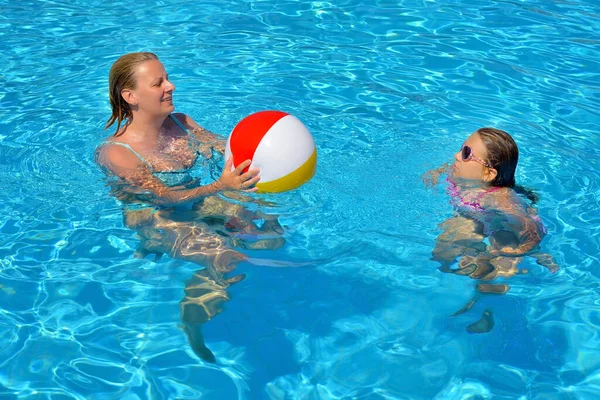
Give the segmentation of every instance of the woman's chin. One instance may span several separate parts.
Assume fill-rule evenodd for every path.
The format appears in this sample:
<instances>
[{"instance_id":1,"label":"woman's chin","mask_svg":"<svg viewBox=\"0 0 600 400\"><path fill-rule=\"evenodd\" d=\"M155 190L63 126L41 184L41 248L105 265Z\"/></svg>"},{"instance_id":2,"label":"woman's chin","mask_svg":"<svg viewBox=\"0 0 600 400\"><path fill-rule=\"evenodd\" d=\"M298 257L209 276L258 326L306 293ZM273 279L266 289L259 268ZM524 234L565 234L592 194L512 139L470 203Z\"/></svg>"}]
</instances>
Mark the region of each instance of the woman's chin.
<instances>
[{"instance_id":1,"label":"woman's chin","mask_svg":"<svg viewBox=\"0 0 600 400\"><path fill-rule=\"evenodd\" d=\"M166 105L168 104L164 104L162 108L161 106L160 114L164 115L166 117L172 113L175 109L175 106L172 104Z\"/></svg>"},{"instance_id":2,"label":"woman's chin","mask_svg":"<svg viewBox=\"0 0 600 400\"><path fill-rule=\"evenodd\" d=\"M175 108L175 106L173 102L172 101L170 102L163 102L162 105L162 109L165 110L169 110L169 112L172 112Z\"/></svg>"}]
</instances>

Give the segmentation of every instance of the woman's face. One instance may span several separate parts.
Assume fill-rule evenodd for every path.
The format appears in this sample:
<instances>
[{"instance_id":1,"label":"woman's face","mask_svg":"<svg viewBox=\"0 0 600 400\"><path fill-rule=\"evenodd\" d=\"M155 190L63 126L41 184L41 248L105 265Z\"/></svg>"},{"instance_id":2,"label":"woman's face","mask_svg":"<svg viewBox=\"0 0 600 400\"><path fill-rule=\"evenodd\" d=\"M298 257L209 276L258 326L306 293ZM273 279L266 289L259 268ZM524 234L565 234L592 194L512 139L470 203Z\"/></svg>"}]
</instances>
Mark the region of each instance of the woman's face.
<instances>
[{"instance_id":1,"label":"woman's face","mask_svg":"<svg viewBox=\"0 0 600 400\"><path fill-rule=\"evenodd\" d=\"M136 88L131 91L134 106L137 106L138 110L155 115L169 115L174 109L172 95L175 87L168 79L168 75L162 63L157 60L150 60L143 63L138 66L135 73L136 79ZM131 103L129 99L125 96L125 100Z\"/></svg>"},{"instance_id":2,"label":"woman's face","mask_svg":"<svg viewBox=\"0 0 600 400\"><path fill-rule=\"evenodd\" d=\"M454 156L455 160L452 173L453 177L469 180L476 180L489 181L493 179L491 169L483 165L482 162L487 164L487 150L479 134L473 133L464 143L462 148ZM463 160L462 155L463 151L462 151L465 146L470 147L472 156L470 160Z\"/></svg>"}]
</instances>

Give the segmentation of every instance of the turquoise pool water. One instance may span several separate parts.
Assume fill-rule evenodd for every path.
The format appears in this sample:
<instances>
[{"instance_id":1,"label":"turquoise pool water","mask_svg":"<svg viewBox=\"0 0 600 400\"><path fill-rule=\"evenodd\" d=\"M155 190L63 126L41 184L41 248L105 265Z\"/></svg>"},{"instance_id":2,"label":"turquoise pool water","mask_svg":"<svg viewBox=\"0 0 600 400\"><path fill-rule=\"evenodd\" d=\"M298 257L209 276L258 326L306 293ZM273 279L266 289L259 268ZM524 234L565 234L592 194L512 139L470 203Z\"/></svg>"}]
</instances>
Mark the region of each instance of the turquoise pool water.
<instances>
[{"instance_id":1,"label":"turquoise pool water","mask_svg":"<svg viewBox=\"0 0 600 400\"><path fill-rule=\"evenodd\" d=\"M65 2L0 0L0 398L107 399L341 399L595 399L600 397L600 261L600 133L600 5L594 1L447 1L213 1ZM114 200L93 160L93 149L109 134L101 129L109 116L107 77L111 64L125 52L151 50L161 58L176 85L175 106L212 131L227 135L241 118L260 109L280 109L296 115L312 132L319 150L318 172L308 184L293 192L262 197L261 212L279 215L287 244L278 250L246 251L283 268L240 264L236 271L248 277L227 290L231 299L220 314L202 326L207 346L216 354L218 364L205 363L193 353L180 326L179 304L186 281L200 268L195 264L166 257L157 262L132 257L139 240L123 223L122 207ZM530 271L505 280L512 289L504 296L484 295L467 314L450 317L472 297L477 282L468 277L441 273L429 259L440 223L452 213L443 185L428 191L420 180L421 174L451 158L469 132L488 124L509 131L522 150L517 180L540 193L539 214L550 230L541 247L556 258L561 270L553 275L527 257L520 267ZM464 328L490 308L496 324L491 332L473 336Z\"/></svg>"}]
</instances>

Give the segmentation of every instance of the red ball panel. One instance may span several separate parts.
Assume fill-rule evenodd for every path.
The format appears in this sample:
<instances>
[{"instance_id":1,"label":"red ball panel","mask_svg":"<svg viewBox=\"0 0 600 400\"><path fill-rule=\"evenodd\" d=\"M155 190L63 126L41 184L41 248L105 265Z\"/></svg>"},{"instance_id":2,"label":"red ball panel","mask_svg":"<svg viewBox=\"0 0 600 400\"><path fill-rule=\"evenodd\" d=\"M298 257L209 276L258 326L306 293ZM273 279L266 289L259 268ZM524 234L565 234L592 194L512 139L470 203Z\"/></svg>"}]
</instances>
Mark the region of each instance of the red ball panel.
<instances>
[{"instance_id":1,"label":"red ball panel","mask_svg":"<svg viewBox=\"0 0 600 400\"><path fill-rule=\"evenodd\" d=\"M270 110L257 112L246 117L239 122L233 130L230 137L230 147L233 158L235 168L242 162L248 159L253 159L255 151L263 137L272 126L279 120L289 114L279 111Z\"/></svg>"}]
</instances>

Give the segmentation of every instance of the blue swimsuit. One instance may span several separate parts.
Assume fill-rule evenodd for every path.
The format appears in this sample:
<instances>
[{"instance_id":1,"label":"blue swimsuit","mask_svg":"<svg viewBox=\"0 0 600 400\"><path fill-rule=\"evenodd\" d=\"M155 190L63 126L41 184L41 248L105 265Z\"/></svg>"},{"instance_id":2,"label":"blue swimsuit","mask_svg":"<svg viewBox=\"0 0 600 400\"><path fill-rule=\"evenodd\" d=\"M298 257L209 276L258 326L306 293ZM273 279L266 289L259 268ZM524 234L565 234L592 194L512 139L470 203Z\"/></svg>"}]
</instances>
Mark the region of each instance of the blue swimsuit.
<instances>
[{"instance_id":1,"label":"blue swimsuit","mask_svg":"<svg viewBox=\"0 0 600 400\"><path fill-rule=\"evenodd\" d=\"M176 186L183 185L193 180L192 176L190 174L191 171L198 162L198 156L193 165L186 169L166 171L155 171L149 162L145 159L129 145L125 143L114 141L105 141L100 145L98 149L105 145L110 144L116 145L127 148L129 150L147 166L154 176L163 182L166 186ZM185 126L176 118L172 115L169 115L172 121L177 125L185 132L189 135L189 133ZM192 134L189 138L195 138Z\"/></svg>"}]
</instances>

